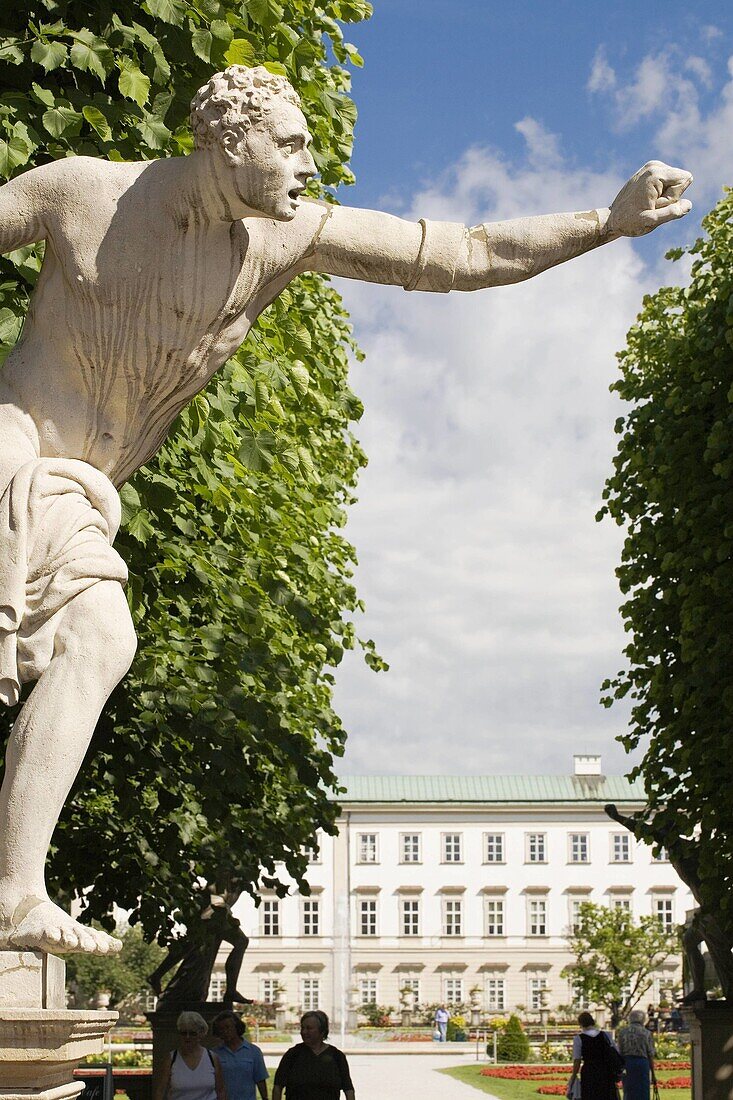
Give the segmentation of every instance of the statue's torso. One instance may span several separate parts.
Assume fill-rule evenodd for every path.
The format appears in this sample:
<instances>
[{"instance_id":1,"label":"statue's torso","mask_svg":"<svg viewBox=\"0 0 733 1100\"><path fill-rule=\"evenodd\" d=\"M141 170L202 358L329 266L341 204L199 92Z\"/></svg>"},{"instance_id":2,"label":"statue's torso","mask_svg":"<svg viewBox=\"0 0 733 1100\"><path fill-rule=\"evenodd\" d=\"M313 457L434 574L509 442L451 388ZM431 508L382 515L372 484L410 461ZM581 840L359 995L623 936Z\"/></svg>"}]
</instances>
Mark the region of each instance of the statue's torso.
<instances>
[{"instance_id":1,"label":"statue's torso","mask_svg":"<svg viewBox=\"0 0 733 1100\"><path fill-rule=\"evenodd\" d=\"M90 162L102 177L82 187L75 203L55 210L43 267L30 307L23 335L3 367L4 400L11 400L34 422L40 455L80 458L93 464L119 485L159 448L178 412L243 341L258 314L287 281L287 268L302 249L297 226L291 233L293 248L277 248L283 228L262 218L233 222L210 221L200 209L177 215L160 199L161 188L141 173L140 166L103 166Z\"/></svg>"}]
</instances>

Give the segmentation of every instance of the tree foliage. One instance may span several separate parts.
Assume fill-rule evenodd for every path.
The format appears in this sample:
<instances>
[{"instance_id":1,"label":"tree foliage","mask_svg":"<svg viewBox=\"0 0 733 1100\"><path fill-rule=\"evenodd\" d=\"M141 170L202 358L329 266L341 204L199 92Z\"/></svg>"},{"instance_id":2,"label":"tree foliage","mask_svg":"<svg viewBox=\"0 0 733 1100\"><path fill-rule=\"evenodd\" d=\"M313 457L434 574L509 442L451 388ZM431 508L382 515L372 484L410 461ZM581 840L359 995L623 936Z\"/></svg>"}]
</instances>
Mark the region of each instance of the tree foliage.
<instances>
[{"instance_id":1,"label":"tree foliage","mask_svg":"<svg viewBox=\"0 0 733 1100\"><path fill-rule=\"evenodd\" d=\"M684 858L691 844L698 849L702 899L711 913L723 908L729 921L733 914L733 805L721 780L729 772L733 744L733 336L733 194L730 190L703 222L706 235L688 251L693 260L689 287L667 287L645 299L643 312L629 334L626 350L620 354L621 377L613 387L632 408L616 424L619 437L614 474L607 483L605 512L627 528L619 577L625 600L622 611L630 641L625 650L628 666L607 683L607 704L627 696L632 700L630 731L621 739L629 750L644 742L647 754L634 774L644 776L650 806L639 834L649 841L662 837L671 854Z\"/></svg>"},{"instance_id":2,"label":"tree foliage","mask_svg":"<svg viewBox=\"0 0 733 1100\"><path fill-rule=\"evenodd\" d=\"M496 1049L498 1061L512 1063L529 1061L531 1052L529 1040L522 1026L520 1019L516 1015L512 1014L503 1028L498 1032Z\"/></svg>"},{"instance_id":3,"label":"tree foliage","mask_svg":"<svg viewBox=\"0 0 733 1100\"><path fill-rule=\"evenodd\" d=\"M652 986L654 972L672 955L679 950L679 939L676 933L668 933L655 916L642 916L637 923L629 911L621 907L610 908L585 902L580 905L578 919L568 938L569 947L576 961L563 969L562 976L571 979L578 996L592 1005L604 1005L613 1011L615 1005L620 1006L620 1016L624 1017Z\"/></svg>"},{"instance_id":4,"label":"tree foliage","mask_svg":"<svg viewBox=\"0 0 733 1100\"><path fill-rule=\"evenodd\" d=\"M313 840L318 825L332 831L335 818L333 756L342 753L345 733L331 703L334 666L356 641L351 615L360 607L351 579L354 551L341 532L364 455L349 430L362 411L347 382L348 356L356 351L340 298L323 277L310 274L290 286L261 318L247 343L181 415L161 452L122 490L123 526L117 544L130 567L129 598L141 644L133 668L106 708L90 752L55 834L50 884L62 898L84 886L85 915L111 926L111 905L118 903L152 936L167 937L178 920L193 920L202 907L200 888L204 879L230 894L268 884L284 893L284 874L301 882L307 866L301 847ZM259 63L288 76L302 97L323 188L347 182L354 117L346 63L361 64L337 23L369 16L365 0L116 0L114 6L83 0L20 0L4 9L0 59L0 173L8 176L52 158L81 154L124 160L186 154L192 146L186 115L192 94L216 69L234 62ZM43 254L40 247L20 249L1 262L0 336L6 352L16 339ZM368 662L382 666L370 643L364 643Z\"/></svg>"},{"instance_id":5,"label":"tree foliage","mask_svg":"<svg viewBox=\"0 0 733 1100\"><path fill-rule=\"evenodd\" d=\"M156 944L145 941L141 928L126 928L121 935L122 949L119 955L110 956L70 955L66 958L67 985L72 994L75 1008L94 1008L98 994L105 992L110 993L110 1005L122 1012L123 1016L144 1011L146 997L149 991L147 978L160 962L165 951Z\"/></svg>"}]
</instances>

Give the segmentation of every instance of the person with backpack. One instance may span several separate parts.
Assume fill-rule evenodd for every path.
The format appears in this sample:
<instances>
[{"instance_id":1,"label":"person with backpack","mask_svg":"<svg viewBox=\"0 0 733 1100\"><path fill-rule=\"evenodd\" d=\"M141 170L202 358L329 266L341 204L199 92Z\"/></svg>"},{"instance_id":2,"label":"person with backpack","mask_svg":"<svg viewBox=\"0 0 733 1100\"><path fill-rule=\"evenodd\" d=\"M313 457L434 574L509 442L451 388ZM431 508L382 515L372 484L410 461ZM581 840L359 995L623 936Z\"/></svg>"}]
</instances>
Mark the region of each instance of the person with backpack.
<instances>
[{"instance_id":1,"label":"person with backpack","mask_svg":"<svg viewBox=\"0 0 733 1100\"><path fill-rule=\"evenodd\" d=\"M610 1036L605 1032L597 1028L593 1016L588 1012L581 1012L577 1019L582 1031L573 1039L573 1068L567 1091L568 1097L578 1097L576 1082L580 1076L580 1100L618 1100L618 1092L617 1083L620 1079L624 1068L624 1061Z\"/></svg>"},{"instance_id":2,"label":"person with backpack","mask_svg":"<svg viewBox=\"0 0 733 1100\"><path fill-rule=\"evenodd\" d=\"M178 1045L171 1055L170 1061L155 1090L155 1100L227 1100L223 1074L218 1057L203 1045L201 1040L209 1029L201 1014L185 1010L178 1016L177 1023Z\"/></svg>"}]
</instances>

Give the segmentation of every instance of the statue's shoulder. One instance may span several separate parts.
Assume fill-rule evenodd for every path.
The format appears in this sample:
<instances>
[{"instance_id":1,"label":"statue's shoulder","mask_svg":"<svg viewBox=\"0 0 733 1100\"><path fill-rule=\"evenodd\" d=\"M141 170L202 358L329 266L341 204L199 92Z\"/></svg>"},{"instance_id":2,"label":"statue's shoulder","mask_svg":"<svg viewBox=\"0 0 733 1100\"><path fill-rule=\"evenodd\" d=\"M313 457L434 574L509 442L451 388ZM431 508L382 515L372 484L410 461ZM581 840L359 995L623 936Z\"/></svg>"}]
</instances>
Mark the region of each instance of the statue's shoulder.
<instances>
[{"instance_id":1,"label":"statue's shoulder","mask_svg":"<svg viewBox=\"0 0 733 1100\"><path fill-rule=\"evenodd\" d=\"M85 156L71 156L52 161L29 170L25 175L29 184L52 199L56 198L72 205L82 204L86 195L95 196L99 200L106 189L123 187L132 183L138 171L137 165L111 162L103 159Z\"/></svg>"}]
</instances>

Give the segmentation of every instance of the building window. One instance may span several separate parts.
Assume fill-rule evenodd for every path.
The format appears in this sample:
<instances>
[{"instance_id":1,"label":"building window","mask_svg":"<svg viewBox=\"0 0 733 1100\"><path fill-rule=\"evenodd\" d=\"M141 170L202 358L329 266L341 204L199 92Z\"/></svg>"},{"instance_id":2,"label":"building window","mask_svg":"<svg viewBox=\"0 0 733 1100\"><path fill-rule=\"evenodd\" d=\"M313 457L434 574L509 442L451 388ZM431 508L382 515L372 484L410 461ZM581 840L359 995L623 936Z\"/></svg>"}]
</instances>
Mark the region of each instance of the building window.
<instances>
[{"instance_id":1,"label":"building window","mask_svg":"<svg viewBox=\"0 0 733 1100\"><path fill-rule=\"evenodd\" d=\"M320 933L319 921L320 913L320 904L318 899L309 898L303 900L302 905L303 936L318 936Z\"/></svg>"},{"instance_id":2,"label":"building window","mask_svg":"<svg viewBox=\"0 0 733 1100\"><path fill-rule=\"evenodd\" d=\"M446 833L442 835L443 846L442 859L444 863L458 863L462 862L462 855L461 851L462 845L462 834L458 833Z\"/></svg>"},{"instance_id":3,"label":"building window","mask_svg":"<svg viewBox=\"0 0 733 1100\"><path fill-rule=\"evenodd\" d=\"M569 931L573 934L577 933L580 923L580 919L581 915L580 910L582 905L586 899L584 898L570 898L569 907Z\"/></svg>"},{"instance_id":4,"label":"building window","mask_svg":"<svg viewBox=\"0 0 733 1100\"><path fill-rule=\"evenodd\" d=\"M220 1002L223 1000L227 982L225 976L212 976L210 980L208 1000L214 1002Z\"/></svg>"},{"instance_id":5,"label":"building window","mask_svg":"<svg viewBox=\"0 0 733 1100\"><path fill-rule=\"evenodd\" d=\"M445 1002L447 1006L455 1006L463 1003L463 979L459 978L445 978Z\"/></svg>"},{"instance_id":6,"label":"building window","mask_svg":"<svg viewBox=\"0 0 733 1100\"><path fill-rule=\"evenodd\" d=\"M653 900L653 913L657 918L667 932L671 932L674 927L674 919L673 898L668 895L663 897L655 897Z\"/></svg>"},{"instance_id":7,"label":"building window","mask_svg":"<svg viewBox=\"0 0 733 1100\"><path fill-rule=\"evenodd\" d=\"M419 926L420 904L419 899L401 899L401 926L402 934L406 936L419 936Z\"/></svg>"},{"instance_id":8,"label":"building window","mask_svg":"<svg viewBox=\"0 0 733 1100\"><path fill-rule=\"evenodd\" d=\"M626 832L612 834L612 842L611 859L613 863L629 863L632 861L631 856L631 836Z\"/></svg>"},{"instance_id":9,"label":"building window","mask_svg":"<svg viewBox=\"0 0 733 1100\"><path fill-rule=\"evenodd\" d=\"M632 907L631 902L631 898L627 896L621 896L611 894L609 900L609 905L611 909L621 909L630 913Z\"/></svg>"},{"instance_id":10,"label":"building window","mask_svg":"<svg viewBox=\"0 0 733 1100\"><path fill-rule=\"evenodd\" d=\"M590 1002L577 983L569 981L570 1002L573 1008L577 1010L588 1010L590 1007Z\"/></svg>"},{"instance_id":11,"label":"building window","mask_svg":"<svg viewBox=\"0 0 733 1100\"><path fill-rule=\"evenodd\" d=\"M546 853L546 834L542 833L529 833L527 836L526 852L527 850L527 861L531 863L545 863L547 858Z\"/></svg>"},{"instance_id":12,"label":"building window","mask_svg":"<svg viewBox=\"0 0 733 1100\"><path fill-rule=\"evenodd\" d=\"M484 857L486 863L504 863L504 835L500 833L485 833Z\"/></svg>"},{"instance_id":13,"label":"building window","mask_svg":"<svg viewBox=\"0 0 733 1100\"><path fill-rule=\"evenodd\" d=\"M309 864L318 864L321 862L319 841L319 837L317 836L313 844L304 846L303 852Z\"/></svg>"},{"instance_id":14,"label":"building window","mask_svg":"<svg viewBox=\"0 0 733 1100\"><path fill-rule=\"evenodd\" d=\"M485 988L487 1010L499 1012L504 1011L506 1007L506 981L502 978L487 978Z\"/></svg>"},{"instance_id":15,"label":"building window","mask_svg":"<svg viewBox=\"0 0 733 1100\"><path fill-rule=\"evenodd\" d=\"M316 978L302 978L302 1007L304 1011L317 1011L320 1007L320 979Z\"/></svg>"},{"instance_id":16,"label":"building window","mask_svg":"<svg viewBox=\"0 0 733 1100\"><path fill-rule=\"evenodd\" d=\"M569 836L569 858L571 863L589 863L589 838L587 833L571 833Z\"/></svg>"},{"instance_id":17,"label":"building window","mask_svg":"<svg viewBox=\"0 0 733 1100\"><path fill-rule=\"evenodd\" d=\"M277 999L279 983L277 978L261 978L260 985L261 1001L266 1004L274 1004Z\"/></svg>"},{"instance_id":18,"label":"building window","mask_svg":"<svg viewBox=\"0 0 733 1100\"><path fill-rule=\"evenodd\" d=\"M360 935L365 936L377 936L377 901L371 899L365 900L363 899L359 901L359 925Z\"/></svg>"},{"instance_id":19,"label":"building window","mask_svg":"<svg viewBox=\"0 0 733 1100\"><path fill-rule=\"evenodd\" d=\"M444 899L444 906L443 915L444 921L443 934L446 936L462 936L462 901L459 899Z\"/></svg>"},{"instance_id":20,"label":"building window","mask_svg":"<svg viewBox=\"0 0 733 1100\"><path fill-rule=\"evenodd\" d=\"M360 1003L362 1006L376 1004L378 1000L378 986L376 978L361 978L359 984L359 993Z\"/></svg>"},{"instance_id":21,"label":"building window","mask_svg":"<svg viewBox=\"0 0 733 1100\"><path fill-rule=\"evenodd\" d=\"M531 1010L536 1011L544 1007L544 1000L543 993L548 987L548 983L546 978L536 978L529 978L529 1006Z\"/></svg>"},{"instance_id":22,"label":"building window","mask_svg":"<svg viewBox=\"0 0 733 1100\"><path fill-rule=\"evenodd\" d=\"M400 990L411 990L415 997L415 1003L416 1005L420 1003L420 978L409 978L405 977L400 980L399 986Z\"/></svg>"},{"instance_id":23,"label":"building window","mask_svg":"<svg viewBox=\"0 0 733 1100\"><path fill-rule=\"evenodd\" d=\"M280 936L280 900L270 899L262 901L261 927L263 936Z\"/></svg>"},{"instance_id":24,"label":"building window","mask_svg":"<svg viewBox=\"0 0 733 1100\"><path fill-rule=\"evenodd\" d=\"M652 851L652 862L670 862L666 848L662 847L655 847Z\"/></svg>"},{"instance_id":25,"label":"building window","mask_svg":"<svg viewBox=\"0 0 733 1100\"><path fill-rule=\"evenodd\" d=\"M401 834L401 863L421 863L421 837L419 833L410 833L408 834Z\"/></svg>"},{"instance_id":26,"label":"building window","mask_svg":"<svg viewBox=\"0 0 733 1100\"><path fill-rule=\"evenodd\" d=\"M547 923L546 918L547 904L544 899L532 899L529 903L529 926L528 935L533 936L545 936L547 933Z\"/></svg>"},{"instance_id":27,"label":"building window","mask_svg":"<svg viewBox=\"0 0 733 1100\"><path fill-rule=\"evenodd\" d=\"M373 833L362 833L358 835L358 863L369 863L373 864L378 862L377 851L377 834Z\"/></svg>"},{"instance_id":28,"label":"building window","mask_svg":"<svg viewBox=\"0 0 733 1100\"><path fill-rule=\"evenodd\" d=\"M487 898L485 902L485 920L486 936L504 936L504 899Z\"/></svg>"}]
</instances>

